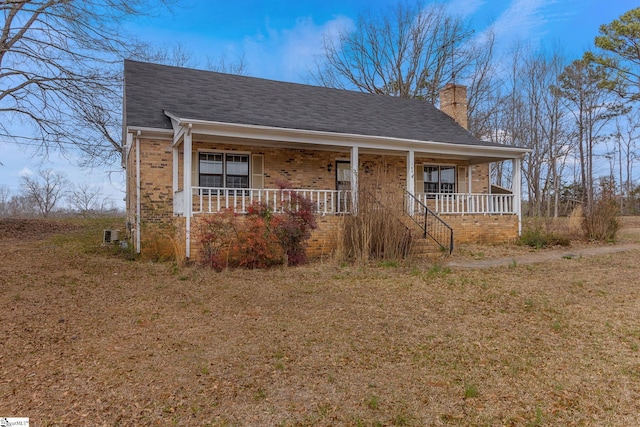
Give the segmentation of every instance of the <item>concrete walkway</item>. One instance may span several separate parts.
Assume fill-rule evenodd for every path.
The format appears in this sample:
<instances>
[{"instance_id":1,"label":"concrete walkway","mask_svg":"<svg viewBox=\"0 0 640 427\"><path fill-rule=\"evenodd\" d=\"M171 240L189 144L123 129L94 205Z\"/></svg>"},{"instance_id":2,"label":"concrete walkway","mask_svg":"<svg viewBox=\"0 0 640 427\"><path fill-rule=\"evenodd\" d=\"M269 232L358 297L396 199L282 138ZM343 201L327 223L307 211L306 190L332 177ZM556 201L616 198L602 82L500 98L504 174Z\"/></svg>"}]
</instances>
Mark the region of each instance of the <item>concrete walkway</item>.
<instances>
[{"instance_id":1,"label":"concrete walkway","mask_svg":"<svg viewBox=\"0 0 640 427\"><path fill-rule=\"evenodd\" d=\"M533 264L553 260L579 258L585 256L589 256L622 252L640 250L640 244L634 243L629 243L625 244L621 244L601 246L572 250L570 247L565 250L557 250L536 252L523 255L518 255L511 257L506 257L491 259L473 261L469 260L459 261L453 260L447 263L448 266L458 268L484 268L499 267L513 265Z\"/></svg>"}]
</instances>

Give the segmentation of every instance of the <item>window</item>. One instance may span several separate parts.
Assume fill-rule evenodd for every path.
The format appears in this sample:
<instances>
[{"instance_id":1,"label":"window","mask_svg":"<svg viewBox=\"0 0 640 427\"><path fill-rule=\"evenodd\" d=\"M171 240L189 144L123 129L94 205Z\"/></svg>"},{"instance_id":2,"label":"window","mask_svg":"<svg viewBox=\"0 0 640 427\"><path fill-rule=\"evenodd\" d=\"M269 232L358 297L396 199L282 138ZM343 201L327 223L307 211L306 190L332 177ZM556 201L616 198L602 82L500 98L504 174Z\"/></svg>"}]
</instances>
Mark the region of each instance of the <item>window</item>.
<instances>
[{"instance_id":1,"label":"window","mask_svg":"<svg viewBox=\"0 0 640 427\"><path fill-rule=\"evenodd\" d=\"M229 153L199 153L199 185L202 187L249 188L249 156Z\"/></svg>"},{"instance_id":2,"label":"window","mask_svg":"<svg viewBox=\"0 0 640 427\"><path fill-rule=\"evenodd\" d=\"M230 188L249 188L249 159L248 155L226 154L226 180L225 187Z\"/></svg>"},{"instance_id":3,"label":"window","mask_svg":"<svg viewBox=\"0 0 640 427\"><path fill-rule=\"evenodd\" d=\"M456 170L455 166L440 166L424 165L424 193L455 193L456 174Z\"/></svg>"}]
</instances>

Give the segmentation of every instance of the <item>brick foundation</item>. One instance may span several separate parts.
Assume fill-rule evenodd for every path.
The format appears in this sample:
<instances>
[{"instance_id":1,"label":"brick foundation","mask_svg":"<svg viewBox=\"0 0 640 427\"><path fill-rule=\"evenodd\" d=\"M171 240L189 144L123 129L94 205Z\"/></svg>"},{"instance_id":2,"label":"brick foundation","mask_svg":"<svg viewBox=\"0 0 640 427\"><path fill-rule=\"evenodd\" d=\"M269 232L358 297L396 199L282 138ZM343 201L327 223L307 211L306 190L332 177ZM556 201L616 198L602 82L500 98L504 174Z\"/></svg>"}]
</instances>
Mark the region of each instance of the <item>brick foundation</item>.
<instances>
[{"instance_id":1,"label":"brick foundation","mask_svg":"<svg viewBox=\"0 0 640 427\"><path fill-rule=\"evenodd\" d=\"M513 242L518 238L518 219L516 215L443 215L442 219L450 225L454 231L454 244L467 243L495 244Z\"/></svg>"}]
</instances>

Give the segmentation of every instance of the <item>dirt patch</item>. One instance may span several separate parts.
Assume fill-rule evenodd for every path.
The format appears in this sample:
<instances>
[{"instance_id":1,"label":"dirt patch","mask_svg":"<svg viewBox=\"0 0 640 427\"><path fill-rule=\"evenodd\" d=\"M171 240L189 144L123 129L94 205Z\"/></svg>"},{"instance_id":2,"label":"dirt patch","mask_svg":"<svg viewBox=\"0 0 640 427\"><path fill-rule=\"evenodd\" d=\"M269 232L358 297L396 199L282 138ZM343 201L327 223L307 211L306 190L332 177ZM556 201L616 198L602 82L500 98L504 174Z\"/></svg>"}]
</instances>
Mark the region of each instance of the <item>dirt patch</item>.
<instances>
[{"instance_id":1,"label":"dirt patch","mask_svg":"<svg viewBox=\"0 0 640 427\"><path fill-rule=\"evenodd\" d=\"M30 240L37 239L41 239L56 234L78 230L78 225L68 221L56 220L34 219L12 218L0 218L0 239L26 239Z\"/></svg>"},{"instance_id":2,"label":"dirt patch","mask_svg":"<svg viewBox=\"0 0 640 427\"><path fill-rule=\"evenodd\" d=\"M637 320L640 307L638 251L560 260L488 270L450 270L439 265L377 266L346 266L329 263L286 269L213 272L196 268L175 269L173 265L126 261L94 243L79 242L80 235L95 234L99 241L102 225L89 234L85 228L32 241L0 240L5 257L0 267L0 416L26 416L37 426L98 425L256 426L490 425L501 426L548 425L623 426L640 425L640 331Z\"/></svg>"}]
</instances>

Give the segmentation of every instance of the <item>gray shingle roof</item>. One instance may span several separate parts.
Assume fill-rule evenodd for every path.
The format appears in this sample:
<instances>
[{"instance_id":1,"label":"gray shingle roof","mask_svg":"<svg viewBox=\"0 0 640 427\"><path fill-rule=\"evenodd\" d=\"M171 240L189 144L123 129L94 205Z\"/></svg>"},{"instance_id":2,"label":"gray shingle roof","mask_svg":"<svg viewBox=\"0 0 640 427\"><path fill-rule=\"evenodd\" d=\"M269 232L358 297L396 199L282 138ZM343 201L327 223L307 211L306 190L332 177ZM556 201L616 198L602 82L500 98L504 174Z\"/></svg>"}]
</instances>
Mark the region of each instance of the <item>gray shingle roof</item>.
<instances>
[{"instance_id":1,"label":"gray shingle roof","mask_svg":"<svg viewBox=\"0 0 640 427\"><path fill-rule=\"evenodd\" d=\"M479 141L447 115L425 101L364 93L205 71L132 61L127 60L124 67L125 97L125 126L171 129L170 119L164 114L165 110L182 118L283 128L354 134L450 143L493 146L497 144Z\"/></svg>"}]
</instances>

